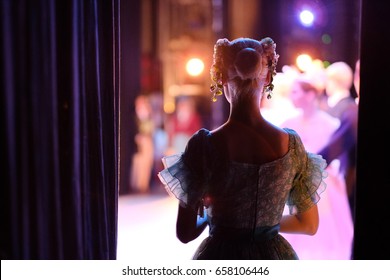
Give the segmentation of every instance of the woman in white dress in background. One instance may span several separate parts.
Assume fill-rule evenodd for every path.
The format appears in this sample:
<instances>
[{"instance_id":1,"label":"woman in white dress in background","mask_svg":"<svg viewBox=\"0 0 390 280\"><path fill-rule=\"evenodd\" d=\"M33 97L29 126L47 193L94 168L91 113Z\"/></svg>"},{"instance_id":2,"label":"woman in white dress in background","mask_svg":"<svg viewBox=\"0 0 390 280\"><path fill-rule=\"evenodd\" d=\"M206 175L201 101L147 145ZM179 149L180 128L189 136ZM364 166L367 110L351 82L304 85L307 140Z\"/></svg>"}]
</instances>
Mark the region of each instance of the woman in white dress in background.
<instances>
[{"instance_id":1,"label":"woman in white dress in background","mask_svg":"<svg viewBox=\"0 0 390 280\"><path fill-rule=\"evenodd\" d=\"M353 226L349 211L347 196L345 189L344 181L339 172L338 167L338 162L334 161L327 167L328 175L326 179L327 186L327 190L321 198L321 202L319 205L319 213L321 222L316 236L308 236L289 234L284 234L285 238L296 248L298 254L303 260L307 257L318 259L349 259L351 250L351 242L353 234ZM302 74L295 79L292 85L290 95L291 100L295 107L300 111L297 115L285 121L281 126L294 129L301 137L303 143L308 151L315 153L325 146L333 132L339 127L339 120L324 111L319 107L322 91L321 85L315 84L316 79ZM329 255L330 247L333 254Z\"/></svg>"}]
</instances>

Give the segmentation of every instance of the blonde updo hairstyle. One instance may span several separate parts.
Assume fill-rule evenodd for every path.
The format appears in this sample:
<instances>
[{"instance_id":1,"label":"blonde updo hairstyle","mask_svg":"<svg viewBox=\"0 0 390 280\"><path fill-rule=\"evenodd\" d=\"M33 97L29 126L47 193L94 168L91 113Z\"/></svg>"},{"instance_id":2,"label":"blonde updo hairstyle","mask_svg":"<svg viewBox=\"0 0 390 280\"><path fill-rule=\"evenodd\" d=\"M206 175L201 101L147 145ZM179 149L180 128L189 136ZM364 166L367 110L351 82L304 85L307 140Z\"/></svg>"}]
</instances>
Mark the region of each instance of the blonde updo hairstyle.
<instances>
[{"instance_id":1,"label":"blonde updo hairstyle","mask_svg":"<svg viewBox=\"0 0 390 280\"><path fill-rule=\"evenodd\" d=\"M216 84L211 86L211 92L214 93L213 100L218 95L222 94L222 85L228 81L233 83L231 87L240 88L240 96L243 96L243 93L251 93L266 81L269 72L271 72L270 81L264 85L264 90L273 90L273 77L276 73L276 66L279 55L275 53L276 45L272 39L268 37L259 41L248 38L240 38L230 41L226 38L218 40L214 47L214 51L213 64L210 71L211 79Z\"/></svg>"},{"instance_id":2,"label":"blonde updo hairstyle","mask_svg":"<svg viewBox=\"0 0 390 280\"><path fill-rule=\"evenodd\" d=\"M333 63L326 68L326 73L328 81L331 81L336 84L338 88L340 88L348 90L352 87L353 83L353 72L352 68L345 62L343 61L339 61Z\"/></svg>"}]
</instances>

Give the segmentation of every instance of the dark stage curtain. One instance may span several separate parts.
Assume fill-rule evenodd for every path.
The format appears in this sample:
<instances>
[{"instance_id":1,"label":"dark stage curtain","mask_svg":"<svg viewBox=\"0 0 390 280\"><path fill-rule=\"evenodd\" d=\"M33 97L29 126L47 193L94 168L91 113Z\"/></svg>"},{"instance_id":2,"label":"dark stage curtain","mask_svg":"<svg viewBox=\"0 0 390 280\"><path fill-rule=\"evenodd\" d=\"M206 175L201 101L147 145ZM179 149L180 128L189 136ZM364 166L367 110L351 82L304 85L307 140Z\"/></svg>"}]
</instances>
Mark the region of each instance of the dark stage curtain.
<instances>
[{"instance_id":1,"label":"dark stage curtain","mask_svg":"<svg viewBox=\"0 0 390 280\"><path fill-rule=\"evenodd\" d=\"M388 114L390 106L390 91L389 74L390 56L388 55L390 40L388 33L390 7L380 2L365 0L361 0L361 12L360 77L360 89L357 164L357 183L356 198L354 250L353 256L355 260L390 260L390 236L387 229L390 218L389 202L390 194L390 181L388 160L390 156L389 141L387 134L389 130L389 121Z\"/></svg>"},{"instance_id":2,"label":"dark stage curtain","mask_svg":"<svg viewBox=\"0 0 390 280\"><path fill-rule=\"evenodd\" d=\"M117 170L117 99L115 46L118 0L107 1L89 0L84 1L26 0L1 0L1 59L2 63L1 102L2 173L1 178L1 259L115 259L117 242L117 199L118 195Z\"/></svg>"}]
</instances>

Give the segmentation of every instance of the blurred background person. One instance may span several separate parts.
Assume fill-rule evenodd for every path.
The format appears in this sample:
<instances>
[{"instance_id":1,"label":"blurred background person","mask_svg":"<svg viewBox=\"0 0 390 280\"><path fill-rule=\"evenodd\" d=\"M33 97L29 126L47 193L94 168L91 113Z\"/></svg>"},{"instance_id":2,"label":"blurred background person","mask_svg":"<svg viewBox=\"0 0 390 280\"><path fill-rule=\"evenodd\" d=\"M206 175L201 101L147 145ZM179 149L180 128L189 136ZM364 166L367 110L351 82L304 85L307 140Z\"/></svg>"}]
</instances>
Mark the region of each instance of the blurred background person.
<instances>
[{"instance_id":1,"label":"blurred background person","mask_svg":"<svg viewBox=\"0 0 390 280\"><path fill-rule=\"evenodd\" d=\"M200 115L197 110L196 101L192 97L186 96L181 96L177 98L176 110L172 116L168 120L166 127L168 135L168 149L167 154L179 153L184 151L186 144L190 138L197 130L201 128L202 122Z\"/></svg>"},{"instance_id":2,"label":"blurred background person","mask_svg":"<svg viewBox=\"0 0 390 280\"><path fill-rule=\"evenodd\" d=\"M155 128L150 100L146 95L139 95L135 101L135 105L136 119L138 131L135 137L135 141L137 150L133 156L132 161L130 184L133 193L145 193L149 192L154 160L154 149L153 136Z\"/></svg>"},{"instance_id":3,"label":"blurred background person","mask_svg":"<svg viewBox=\"0 0 390 280\"><path fill-rule=\"evenodd\" d=\"M356 156L357 136L358 114L358 104L351 92L354 76L353 70L347 63L340 61L332 64L326 68L326 76L327 112L340 119L340 127L333 133L326 146L318 152L330 163L336 159L340 161L340 170L345 181L351 216L353 221L355 216L355 200L356 178Z\"/></svg>"},{"instance_id":4,"label":"blurred background person","mask_svg":"<svg viewBox=\"0 0 390 280\"><path fill-rule=\"evenodd\" d=\"M330 114L340 119L345 111L352 107L356 107L356 103L353 96L351 91L353 84L353 70L347 63L342 61L338 61L333 63L327 67L325 71L326 75L326 86L325 84L326 102L323 108Z\"/></svg>"},{"instance_id":5,"label":"blurred background person","mask_svg":"<svg viewBox=\"0 0 390 280\"><path fill-rule=\"evenodd\" d=\"M329 66L327 70L327 83L326 92L330 102L328 102L329 108L329 112L340 118L340 126L332 135L326 146L318 152L329 162L336 160L340 160L340 170L345 182L350 212L353 224L355 223L356 175L357 161L356 157L357 149L358 110L358 104L359 98L354 98L351 92L352 85L355 85L355 89L357 96L359 96L360 70L360 61L358 60L355 66L355 74L350 66L343 62L338 62ZM352 248L350 258L354 259L354 253Z\"/></svg>"},{"instance_id":6,"label":"blurred background person","mask_svg":"<svg viewBox=\"0 0 390 280\"><path fill-rule=\"evenodd\" d=\"M294 81L291 88L290 97L291 100L298 112L295 116L288 119L283 123L283 126L290 127L294 129L302 134L302 139L308 150L312 152L316 152L325 146L331 134L336 130L339 125L339 120L319 108L319 101L321 97L321 93L309 77L301 74Z\"/></svg>"},{"instance_id":7,"label":"blurred background person","mask_svg":"<svg viewBox=\"0 0 390 280\"><path fill-rule=\"evenodd\" d=\"M290 95L292 83L294 79L299 75L299 71L293 67L286 65L282 67L282 72L277 73L273 81L275 86L273 90L272 98L263 98L261 101L261 105L263 112L265 118L269 121L275 125L279 126L286 120L296 115L298 112L292 102L289 95Z\"/></svg>"},{"instance_id":8,"label":"blurred background person","mask_svg":"<svg viewBox=\"0 0 390 280\"><path fill-rule=\"evenodd\" d=\"M157 192L161 193L163 190L161 187L161 183L157 176L157 173L163 166L161 159L165 154L168 147L168 136L166 131L164 122L165 118L163 108L163 95L159 92L155 92L149 95L149 99L151 106L153 122L154 122L153 139L154 153L152 172L150 186L152 192ZM165 194L166 192L162 192Z\"/></svg>"},{"instance_id":9,"label":"blurred background person","mask_svg":"<svg viewBox=\"0 0 390 280\"><path fill-rule=\"evenodd\" d=\"M327 168L328 173L328 177L326 178L327 190L321 197L321 202L318 207L321 222L316 236L306 236L286 234L285 237L296 247L301 258L322 259L348 259L350 255L353 228L351 218L349 214L349 209L344 181L340 175L337 162L333 161ZM339 127L339 120L322 110L319 105L322 97L324 83L320 82L323 78L320 72L307 73L298 75L294 80L291 88L290 97L292 102L299 112L297 115L285 121L281 126L294 129L299 133L306 148L309 152L316 153L327 144L332 134ZM331 247L332 255L328 254Z\"/></svg>"}]
</instances>

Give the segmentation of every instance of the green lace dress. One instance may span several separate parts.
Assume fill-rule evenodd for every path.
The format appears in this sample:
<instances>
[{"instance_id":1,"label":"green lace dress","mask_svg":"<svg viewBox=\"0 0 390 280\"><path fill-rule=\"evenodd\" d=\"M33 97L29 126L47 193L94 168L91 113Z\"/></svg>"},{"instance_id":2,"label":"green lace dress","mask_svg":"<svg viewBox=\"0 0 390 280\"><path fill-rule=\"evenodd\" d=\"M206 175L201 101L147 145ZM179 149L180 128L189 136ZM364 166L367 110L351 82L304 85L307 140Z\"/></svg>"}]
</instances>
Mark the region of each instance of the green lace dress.
<instances>
[{"instance_id":1,"label":"green lace dress","mask_svg":"<svg viewBox=\"0 0 390 280\"><path fill-rule=\"evenodd\" d=\"M274 161L259 165L229 161L221 150L213 148L210 139L213 135L209 130L201 129L193 135L183 153L162 158L166 168L158 173L159 177L169 194L174 195L182 206L192 208L207 219L209 227L209 236L200 244L192 259L205 259L224 260L233 259L240 260L263 259L271 260L276 259L298 259L297 254L289 243L279 233L279 224L286 204L288 205L290 213L303 212L319 201L321 192L325 190L326 162L320 155L310 153L305 150L300 138L294 130L284 128L289 134L289 150L284 156Z\"/></svg>"}]
</instances>

